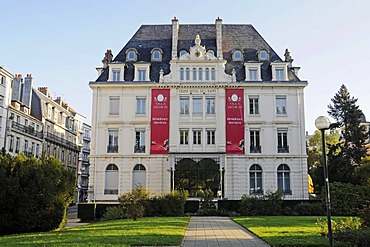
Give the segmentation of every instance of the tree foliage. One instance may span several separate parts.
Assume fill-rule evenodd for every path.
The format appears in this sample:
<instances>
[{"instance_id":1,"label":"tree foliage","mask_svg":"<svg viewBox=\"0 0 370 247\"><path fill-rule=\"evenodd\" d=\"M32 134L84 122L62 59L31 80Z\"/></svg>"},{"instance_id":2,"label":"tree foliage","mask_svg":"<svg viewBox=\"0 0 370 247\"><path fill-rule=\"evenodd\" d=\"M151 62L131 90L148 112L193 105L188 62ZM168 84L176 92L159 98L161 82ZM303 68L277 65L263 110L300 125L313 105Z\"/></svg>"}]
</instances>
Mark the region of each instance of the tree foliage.
<instances>
[{"instance_id":1,"label":"tree foliage","mask_svg":"<svg viewBox=\"0 0 370 247\"><path fill-rule=\"evenodd\" d=\"M62 164L56 159L52 157L43 157L40 159L28 158L21 154L17 156L13 156L1 154L0 159L0 235L26 232L43 231L49 231L58 228L62 222L66 220L66 208L73 199L75 192L75 176L74 172L66 170Z\"/></svg>"},{"instance_id":2,"label":"tree foliage","mask_svg":"<svg viewBox=\"0 0 370 247\"><path fill-rule=\"evenodd\" d=\"M336 122L332 125L341 129L341 135L337 144L329 145L329 149L328 156L330 180L332 181L345 182L353 182L353 177L354 167L359 166L362 158L366 156L366 149L365 145L369 137L369 133L366 129L364 125L361 124L361 118L363 117L363 113L356 104L358 100L351 96L346 87L342 85L338 92L332 99L332 103L328 107L328 113Z\"/></svg>"},{"instance_id":3,"label":"tree foliage","mask_svg":"<svg viewBox=\"0 0 370 247\"><path fill-rule=\"evenodd\" d=\"M320 191L324 183L323 169L322 162L322 142L321 131L316 130L313 135L309 136L307 143L308 166L309 172L313 181L315 187L315 191ZM340 134L339 130L333 129L325 132L325 140L326 144L330 145L334 145L338 143ZM325 151L328 152L328 150Z\"/></svg>"}]
</instances>

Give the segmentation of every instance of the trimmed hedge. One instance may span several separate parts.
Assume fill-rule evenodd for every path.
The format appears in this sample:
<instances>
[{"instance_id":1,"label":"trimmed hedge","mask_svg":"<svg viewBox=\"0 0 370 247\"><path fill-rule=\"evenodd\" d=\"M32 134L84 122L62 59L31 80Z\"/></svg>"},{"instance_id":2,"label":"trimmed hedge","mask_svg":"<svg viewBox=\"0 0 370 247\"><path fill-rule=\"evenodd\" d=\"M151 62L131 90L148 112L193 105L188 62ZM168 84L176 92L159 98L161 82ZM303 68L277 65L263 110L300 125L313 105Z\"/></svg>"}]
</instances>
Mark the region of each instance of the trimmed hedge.
<instances>
[{"instance_id":1,"label":"trimmed hedge","mask_svg":"<svg viewBox=\"0 0 370 247\"><path fill-rule=\"evenodd\" d=\"M44 231L48 231L63 227L66 223L66 210L68 206L72 201L76 191L75 184L76 180L75 173L66 169L56 158L43 156L39 159L35 159L34 157L28 158L21 153L17 156L1 153L0 159L0 235L22 233Z\"/></svg>"},{"instance_id":2,"label":"trimmed hedge","mask_svg":"<svg viewBox=\"0 0 370 247\"><path fill-rule=\"evenodd\" d=\"M79 203L78 206L77 218L81 218L79 219L84 222L91 221L95 220L95 210L96 204L94 203ZM100 203L99 205L101 205Z\"/></svg>"},{"instance_id":3,"label":"trimmed hedge","mask_svg":"<svg viewBox=\"0 0 370 247\"><path fill-rule=\"evenodd\" d=\"M218 210L225 211L235 212L240 213L240 205L241 201L239 200L218 200Z\"/></svg>"}]
</instances>

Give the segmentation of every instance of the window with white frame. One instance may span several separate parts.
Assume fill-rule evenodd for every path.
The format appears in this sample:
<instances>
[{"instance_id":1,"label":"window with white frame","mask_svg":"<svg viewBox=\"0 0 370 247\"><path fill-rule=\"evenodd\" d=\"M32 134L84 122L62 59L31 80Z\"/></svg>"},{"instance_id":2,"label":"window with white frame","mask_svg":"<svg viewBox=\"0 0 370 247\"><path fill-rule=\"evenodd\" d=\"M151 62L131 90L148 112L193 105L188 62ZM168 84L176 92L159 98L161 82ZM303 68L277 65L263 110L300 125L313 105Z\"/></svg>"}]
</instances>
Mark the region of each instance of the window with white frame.
<instances>
[{"instance_id":1,"label":"window with white frame","mask_svg":"<svg viewBox=\"0 0 370 247\"><path fill-rule=\"evenodd\" d=\"M181 68L180 71L180 80L183 81L184 79L184 68Z\"/></svg>"},{"instance_id":2,"label":"window with white frame","mask_svg":"<svg viewBox=\"0 0 370 247\"><path fill-rule=\"evenodd\" d=\"M243 60L242 53L240 50L235 50L233 53L232 57L234 61L241 61Z\"/></svg>"},{"instance_id":3,"label":"window with white frame","mask_svg":"<svg viewBox=\"0 0 370 247\"><path fill-rule=\"evenodd\" d=\"M195 68L193 68L193 79L194 81L197 80L197 69Z\"/></svg>"},{"instance_id":4,"label":"window with white frame","mask_svg":"<svg viewBox=\"0 0 370 247\"><path fill-rule=\"evenodd\" d=\"M267 51L265 50L260 50L258 53L258 60L261 61L265 61L269 59L269 55Z\"/></svg>"},{"instance_id":5,"label":"window with white frame","mask_svg":"<svg viewBox=\"0 0 370 247\"><path fill-rule=\"evenodd\" d=\"M112 76L113 76L112 80L115 81L120 81L121 76L121 72L120 69L113 69L112 72Z\"/></svg>"},{"instance_id":6,"label":"window with white frame","mask_svg":"<svg viewBox=\"0 0 370 247\"><path fill-rule=\"evenodd\" d=\"M260 131L259 129L253 130L254 129L250 130L250 153L261 153L260 136Z\"/></svg>"},{"instance_id":7,"label":"window with white frame","mask_svg":"<svg viewBox=\"0 0 370 247\"><path fill-rule=\"evenodd\" d=\"M14 136L10 136L9 147L9 152L13 152L14 140Z\"/></svg>"},{"instance_id":8,"label":"window with white frame","mask_svg":"<svg viewBox=\"0 0 370 247\"><path fill-rule=\"evenodd\" d=\"M215 145L215 130L208 130L206 131L207 135L207 144L210 145Z\"/></svg>"},{"instance_id":9,"label":"window with white frame","mask_svg":"<svg viewBox=\"0 0 370 247\"><path fill-rule=\"evenodd\" d=\"M186 81L189 81L190 79L190 69L188 68L186 68L185 73L185 77Z\"/></svg>"},{"instance_id":10,"label":"window with white frame","mask_svg":"<svg viewBox=\"0 0 370 247\"><path fill-rule=\"evenodd\" d=\"M134 50L130 50L127 52L126 59L128 61L136 61L136 52Z\"/></svg>"},{"instance_id":11,"label":"window with white frame","mask_svg":"<svg viewBox=\"0 0 370 247\"><path fill-rule=\"evenodd\" d=\"M189 113L189 97L180 97L180 115L188 115Z\"/></svg>"},{"instance_id":12,"label":"window with white frame","mask_svg":"<svg viewBox=\"0 0 370 247\"><path fill-rule=\"evenodd\" d=\"M202 131L200 130L193 130L193 144L198 145L202 144L201 143L201 137Z\"/></svg>"},{"instance_id":13,"label":"window with white frame","mask_svg":"<svg viewBox=\"0 0 370 247\"><path fill-rule=\"evenodd\" d=\"M188 136L189 130L180 130L180 145L188 145Z\"/></svg>"},{"instance_id":14,"label":"window with white frame","mask_svg":"<svg viewBox=\"0 0 370 247\"><path fill-rule=\"evenodd\" d=\"M136 114L141 115L145 115L146 113L146 98L144 97L137 97L136 100Z\"/></svg>"},{"instance_id":15,"label":"window with white frame","mask_svg":"<svg viewBox=\"0 0 370 247\"><path fill-rule=\"evenodd\" d=\"M253 96L249 97L249 114L254 115L258 115L259 113L259 98L256 96Z\"/></svg>"},{"instance_id":16,"label":"window with white frame","mask_svg":"<svg viewBox=\"0 0 370 247\"><path fill-rule=\"evenodd\" d=\"M196 115L201 115L203 111L202 100L204 100L200 97L194 97L192 101L193 101L193 114Z\"/></svg>"},{"instance_id":17,"label":"window with white frame","mask_svg":"<svg viewBox=\"0 0 370 247\"><path fill-rule=\"evenodd\" d=\"M118 133L119 133L118 129L109 129L108 132L108 138L107 153L118 153Z\"/></svg>"},{"instance_id":18,"label":"window with white frame","mask_svg":"<svg viewBox=\"0 0 370 247\"><path fill-rule=\"evenodd\" d=\"M150 63L142 62L140 63L134 63L134 81L149 81L150 76L149 73L150 67Z\"/></svg>"},{"instance_id":19,"label":"window with white frame","mask_svg":"<svg viewBox=\"0 0 370 247\"><path fill-rule=\"evenodd\" d=\"M118 193L118 174L119 176L118 167L114 164L110 164L106 167L105 174L105 185L104 194L110 194L117 195Z\"/></svg>"},{"instance_id":20,"label":"window with white frame","mask_svg":"<svg viewBox=\"0 0 370 247\"><path fill-rule=\"evenodd\" d=\"M287 139L288 131L287 129L278 129L277 132L277 145L278 153L289 153L288 138Z\"/></svg>"},{"instance_id":21,"label":"window with white frame","mask_svg":"<svg viewBox=\"0 0 370 247\"><path fill-rule=\"evenodd\" d=\"M109 115L119 115L119 110L120 98L117 96L110 96L109 99Z\"/></svg>"},{"instance_id":22,"label":"window with white frame","mask_svg":"<svg viewBox=\"0 0 370 247\"><path fill-rule=\"evenodd\" d=\"M257 164L253 164L250 169L249 171L250 179L250 195L254 195L263 194L262 172L262 168Z\"/></svg>"},{"instance_id":23,"label":"window with white frame","mask_svg":"<svg viewBox=\"0 0 370 247\"><path fill-rule=\"evenodd\" d=\"M152 50L152 56L151 60L154 61L162 61L162 50L158 49L160 48L156 48Z\"/></svg>"},{"instance_id":24,"label":"window with white frame","mask_svg":"<svg viewBox=\"0 0 370 247\"><path fill-rule=\"evenodd\" d=\"M216 73L215 68L211 68L211 80L213 80L213 82L216 78Z\"/></svg>"},{"instance_id":25,"label":"window with white frame","mask_svg":"<svg viewBox=\"0 0 370 247\"><path fill-rule=\"evenodd\" d=\"M198 80L201 80L199 81L203 80L203 70L204 69L200 68L198 70Z\"/></svg>"},{"instance_id":26,"label":"window with white frame","mask_svg":"<svg viewBox=\"0 0 370 247\"><path fill-rule=\"evenodd\" d=\"M215 113L215 98L213 97L207 97L206 100L206 114L209 115L214 115Z\"/></svg>"},{"instance_id":27,"label":"window with white frame","mask_svg":"<svg viewBox=\"0 0 370 247\"><path fill-rule=\"evenodd\" d=\"M246 62L248 63L244 63L245 69L245 81L261 81L261 67L262 63L260 62Z\"/></svg>"},{"instance_id":28,"label":"window with white frame","mask_svg":"<svg viewBox=\"0 0 370 247\"><path fill-rule=\"evenodd\" d=\"M288 79L287 69L289 62L273 62L271 63L272 77L272 81L287 81Z\"/></svg>"},{"instance_id":29,"label":"window with white frame","mask_svg":"<svg viewBox=\"0 0 370 247\"><path fill-rule=\"evenodd\" d=\"M138 69L138 80L141 81L146 81L146 70L140 69Z\"/></svg>"},{"instance_id":30,"label":"window with white frame","mask_svg":"<svg viewBox=\"0 0 370 247\"><path fill-rule=\"evenodd\" d=\"M135 140L134 153L145 153L145 130L136 130L135 133Z\"/></svg>"},{"instance_id":31,"label":"window with white frame","mask_svg":"<svg viewBox=\"0 0 370 247\"><path fill-rule=\"evenodd\" d=\"M255 68L249 68L248 73L249 71L249 77L250 81L257 81L257 69Z\"/></svg>"},{"instance_id":32,"label":"window with white frame","mask_svg":"<svg viewBox=\"0 0 370 247\"><path fill-rule=\"evenodd\" d=\"M277 81L281 81L285 80L285 72L284 68L281 68L279 67L275 69L275 77Z\"/></svg>"},{"instance_id":33,"label":"window with white frame","mask_svg":"<svg viewBox=\"0 0 370 247\"><path fill-rule=\"evenodd\" d=\"M210 72L209 68L206 68L205 71L205 80L210 80Z\"/></svg>"},{"instance_id":34,"label":"window with white frame","mask_svg":"<svg viewBox=\"0 0 370 247\"><path fill-rule=\"evenodd\" d=\"M285 115L287 114L286 109L286 96L276 96L276 114L279 115Z\"/></svg>"},{"instance_id":35,"label":"window with white frame","mask_svg":"<svg viewBox=\"0 0 370 247\"><path fill-rule=\"evenodd\" d=\"M20 137L16 137L15 150L16 153L19 153L20 149L19 151L20 145Z\"/></svg>"},{"instance_id":36,"label":"window with white frame","mask_svg":"<svg viewBox=\"0 0 370 247\"><path fill-rule=\"evenodd\" d=\"M290 183L290 169L286 164L282 164L278 166L277 172L278 190L282 192L286 195L288 195L292 194Z\"/></svg>"}]
</instances>

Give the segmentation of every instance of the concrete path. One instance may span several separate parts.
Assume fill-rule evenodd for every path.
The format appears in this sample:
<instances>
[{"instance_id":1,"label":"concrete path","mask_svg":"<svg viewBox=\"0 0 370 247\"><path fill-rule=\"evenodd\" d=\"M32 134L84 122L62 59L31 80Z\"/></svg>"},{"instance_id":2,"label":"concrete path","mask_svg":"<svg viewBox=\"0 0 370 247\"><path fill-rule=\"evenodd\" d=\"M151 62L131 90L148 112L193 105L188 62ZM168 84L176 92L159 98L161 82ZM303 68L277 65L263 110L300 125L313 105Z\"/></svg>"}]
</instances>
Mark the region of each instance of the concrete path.
<instances>
[{"instance_id":1,"label":"concrete path","mask_svg":"<svg viewBox=\"0 0 370 247\"><path fill-rule=\"evenodd\" d=\"M256 236L239 225L227 217L192 217L190 221L189 225L186 231L182 247L232 247L237 246L244 247L248 246L259 247L265 247L270 246Z\"/></svg>"}]
</instances>

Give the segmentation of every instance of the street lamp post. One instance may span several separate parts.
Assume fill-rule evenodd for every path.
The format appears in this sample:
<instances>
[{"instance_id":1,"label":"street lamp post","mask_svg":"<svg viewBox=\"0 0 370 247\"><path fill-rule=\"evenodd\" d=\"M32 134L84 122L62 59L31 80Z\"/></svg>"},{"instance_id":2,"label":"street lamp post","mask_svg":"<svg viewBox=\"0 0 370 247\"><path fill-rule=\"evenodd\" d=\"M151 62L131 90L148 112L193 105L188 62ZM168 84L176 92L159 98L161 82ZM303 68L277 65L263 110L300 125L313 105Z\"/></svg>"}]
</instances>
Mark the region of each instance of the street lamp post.
<instances>
[{"instance_id":1,"label":"street lamp post","mask_svg":"<svg viewBox=\"0 0 370 247\"><path fill-rule=\"evenodd\" d=\"M321 131L322 141L322 146L323 166L324 174L325 194L326 198L327 220L328 228L329 246L332 247L333 245L332 226L331 221L331 217L330 196L329 185L328 172L326 156L325 134L325 130L326 130L330 128L330 122L328 118L324 116L319 116L315 121L315 125L317 129Z\"/></svg>"}]
</instances>

